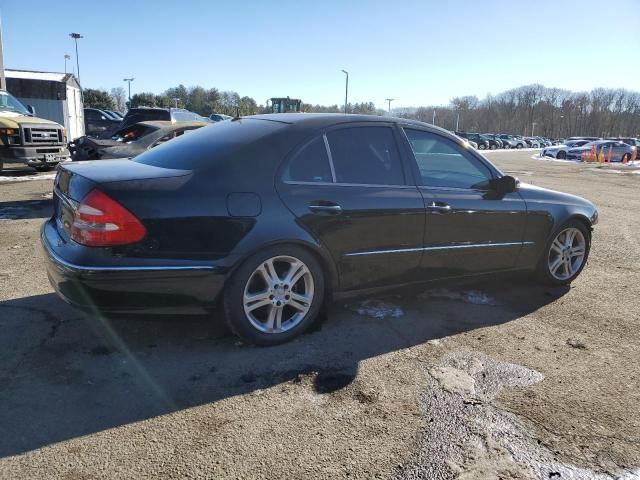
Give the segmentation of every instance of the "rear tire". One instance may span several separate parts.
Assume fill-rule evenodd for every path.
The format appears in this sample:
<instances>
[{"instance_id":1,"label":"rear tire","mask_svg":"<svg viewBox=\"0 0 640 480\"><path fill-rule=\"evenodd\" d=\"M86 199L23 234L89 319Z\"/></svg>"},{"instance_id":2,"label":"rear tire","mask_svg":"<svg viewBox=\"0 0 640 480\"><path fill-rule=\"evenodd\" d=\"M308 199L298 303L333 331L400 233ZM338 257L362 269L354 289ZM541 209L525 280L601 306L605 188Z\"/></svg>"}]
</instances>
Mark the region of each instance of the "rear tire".
<instances>
[{"instance_id":1,"label":"rear tire","mask_svg":"<svg viewBox=\"0 0 640 480\"><path fill-rule=\"evenodd\" d=\"M498 147L494 144L493 143L490 147L490 150L496 150L497 148Z\"/></svg>"},{"instance_id":2,"label":"rear tire","mask_svg":"<svg viewBox=\"0 0 640 480\"><path fill-rule=\"evenodd\" d=\"M321 310L325 295L324 273L321 265L314 255L304 248L293 245L276 245L259 251L244 261L226 282L224 294L225 317L229 327L237 336L250 343L263 346L276 345L290 340L306 331L313 323Z\"/></svg>"},{"instance_id":3,"label":"rear tire","mask_svg":"<svg viewBox=\"0 0 640 480\"><path fill-rule=\"evenodd\" d=\"M517 144L516 149L521 149L523 148L522 144Z\"/></svg>"},{"instance_id":4,"label":"rear tire","mask_svg":"<svg viewBox=\"0 0 640 480\"><path fill-rule=\"evenodd\" d=\"M583 222L576 220L569 220L563 224L551 235L537 266L537 273L540 280L544 283L554 285L568 285L580 274L586 264L590 252L591 236L589 231Z\"/></svg>"},{"instance_id":5,"label":"rear tire","mask_svg":"<svg viewBox=\"0 0 640 480\"><path fill-rule=\"evenodd\" d=\"M557 159L566 159L566 152L562 151L559 151L556 156Z\"/></svg>"}]
</instances>

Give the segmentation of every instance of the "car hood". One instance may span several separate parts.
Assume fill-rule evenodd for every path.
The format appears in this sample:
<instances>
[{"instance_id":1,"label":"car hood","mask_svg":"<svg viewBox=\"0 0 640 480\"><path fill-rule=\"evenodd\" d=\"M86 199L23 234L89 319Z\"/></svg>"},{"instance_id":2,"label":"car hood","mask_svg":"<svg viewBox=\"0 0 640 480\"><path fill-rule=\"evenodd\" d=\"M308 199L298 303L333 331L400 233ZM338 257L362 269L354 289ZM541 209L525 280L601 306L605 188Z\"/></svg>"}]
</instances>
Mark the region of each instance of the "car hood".
<instances>
[{"instance_id":1,"label":"car hood","mask_svg":"<svg viewBox=\"0 0 640 480\"><path fill-rule=\"evenodd\" d=\"M0 112L0 127L7 128L18 128L22 124L26 124L31 125L35 124L50 125L54 126L61 127L61 125L55 122L46 119L24 115L19 114L15 112Z\"/></svg>"},{"instance_id":2,"label":"car hood","mask_svg":"<svg viewBox=\"0 0 640 480\"><path fill-rule=\"evenodd\" d=\"M541 187L521 182L518 187L518 191L525 201L529 202L546 203L561 204L578 206L586 208L595 212L596 208L593 203L583 198L578 196Z\"/></svg>"}]
</instances>

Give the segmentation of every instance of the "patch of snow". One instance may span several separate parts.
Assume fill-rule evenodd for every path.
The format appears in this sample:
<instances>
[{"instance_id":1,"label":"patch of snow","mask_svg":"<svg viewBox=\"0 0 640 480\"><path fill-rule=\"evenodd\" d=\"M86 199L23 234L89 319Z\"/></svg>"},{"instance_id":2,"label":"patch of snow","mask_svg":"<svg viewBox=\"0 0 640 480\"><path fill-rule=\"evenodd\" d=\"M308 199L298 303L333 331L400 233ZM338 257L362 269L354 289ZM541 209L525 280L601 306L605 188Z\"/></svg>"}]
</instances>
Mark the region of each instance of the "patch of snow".
<instances>
[{"instance_id":1,"label":"patch of snow","mask_svg":"<svg viewBox=\"0 0 640 480\"><path fill-rule=\"evenodd\" d=\"M404 315L403 309L399 306L391 303L376 299L367 299L355 304L349 304L345 305L346 308L360 315L368 316L368 317L380 319L389 317L396 318L400 317Z\"/></svg>"},{"instance_id":2,"label":"patch of snow","mask_svg":"<svg viewBox=\"0 0 640 480\"><path fill-rule=\"evenodd\" d=\"M26 181L49 180L53 180L56 176L55 172L50 174L46 174L40 175L34 174L18 176L0 176L0 182L21 182Z\"/></svg>"},{"instance_id":3,"label":"patch of snow","mask_svg":"<svg viewBox=\"0 0 640 480\"><path fill-rule=\"evenodd\" d=\"M477 150L484 154L489 153L504 153L525 152L534 152L539 151L542 149L540 148L527 148L517 149L511 148L513 149L507 149L485 150Z\"/></svg>"},{"instance_id":4,"label":"patch of snow","mask_svg":"<svg viewBox=\"0 0 640 480\"><path fill-rule=\"evenodd\" d=\"M443 298L460 301L467 303L479 305L496 305L495 299L485 293L475 290L453 291L442 288L440 289L431 289L424 292L419 297L427 299L432 298Z\"/></svg>"},{"instance_id":5,"label":"patch of snow","mask_svg":"<svg viewBox=\"0 0 640 480\"><path fill-rule=\"evenodd\" d=\"M531 156L531 159L536 160L552 161L564 163L569 163L573 164L577 163L581 163L580 161L576 160L564 159L560 159L552 157L546 156L542 156L540 154Z\"/></svg>"}]
</instances>

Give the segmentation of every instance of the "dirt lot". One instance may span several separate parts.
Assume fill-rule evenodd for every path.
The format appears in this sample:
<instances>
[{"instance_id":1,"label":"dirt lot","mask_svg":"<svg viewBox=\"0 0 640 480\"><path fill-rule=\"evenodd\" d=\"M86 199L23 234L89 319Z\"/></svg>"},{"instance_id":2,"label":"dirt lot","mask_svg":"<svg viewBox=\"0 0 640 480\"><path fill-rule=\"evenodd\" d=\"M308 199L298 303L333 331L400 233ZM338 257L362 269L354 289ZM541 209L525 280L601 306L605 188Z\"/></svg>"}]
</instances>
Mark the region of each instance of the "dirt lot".
<instances>
[{"instance_id":1,"label":"dirt lot","mask_svg":"<svg viewBox=\"0 0 640 480\"><path fill-rule=\"evenodd\" d=\"M76 311L54 296L45 274L38 236L40 224L50 211L51 174L36 180L29 172L0 173L0 479L182 478L511 478L640 478L640 213L640 176L617 167L607 168L531 159L531 152L497 152L487 154L499 167L525 181L578 194L595 202L601 213L588 266L570 289L540 287L521 277L462 284L433 286L332 305L320 327L292 343L271 349L245 346L226 334L215 318L125 318L113 320Z\"/></svg>"}]
</instances>

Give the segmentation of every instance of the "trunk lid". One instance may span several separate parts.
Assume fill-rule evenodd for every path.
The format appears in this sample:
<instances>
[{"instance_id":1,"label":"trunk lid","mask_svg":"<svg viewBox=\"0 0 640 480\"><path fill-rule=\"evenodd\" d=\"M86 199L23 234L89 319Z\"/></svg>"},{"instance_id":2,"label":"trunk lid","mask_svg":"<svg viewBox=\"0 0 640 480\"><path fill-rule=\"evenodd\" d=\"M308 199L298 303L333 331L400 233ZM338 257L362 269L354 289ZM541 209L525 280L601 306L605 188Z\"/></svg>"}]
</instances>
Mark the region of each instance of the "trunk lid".
<instances>
[{"instance_id":1,"label":"trunk lid","mask_svg":"<svg viewBox=\"0 0 640 480\"><path fill-rule=\"evenodd\" d=\"M54 183L53 199L54 209L54 217L58 230L66 241L69 237L75 210L79 202L92 190L96 188L112 196L125 185L125 190L137 189L142 190L156 184L155 190L166 188L174 189L179 185L184 184L191 176L192 172L188 170L171 169L138 163L128 160L103 160L84 162L60 164ZM116 194L116 201L120 200Z\"/></svg>"}]
</instances>

